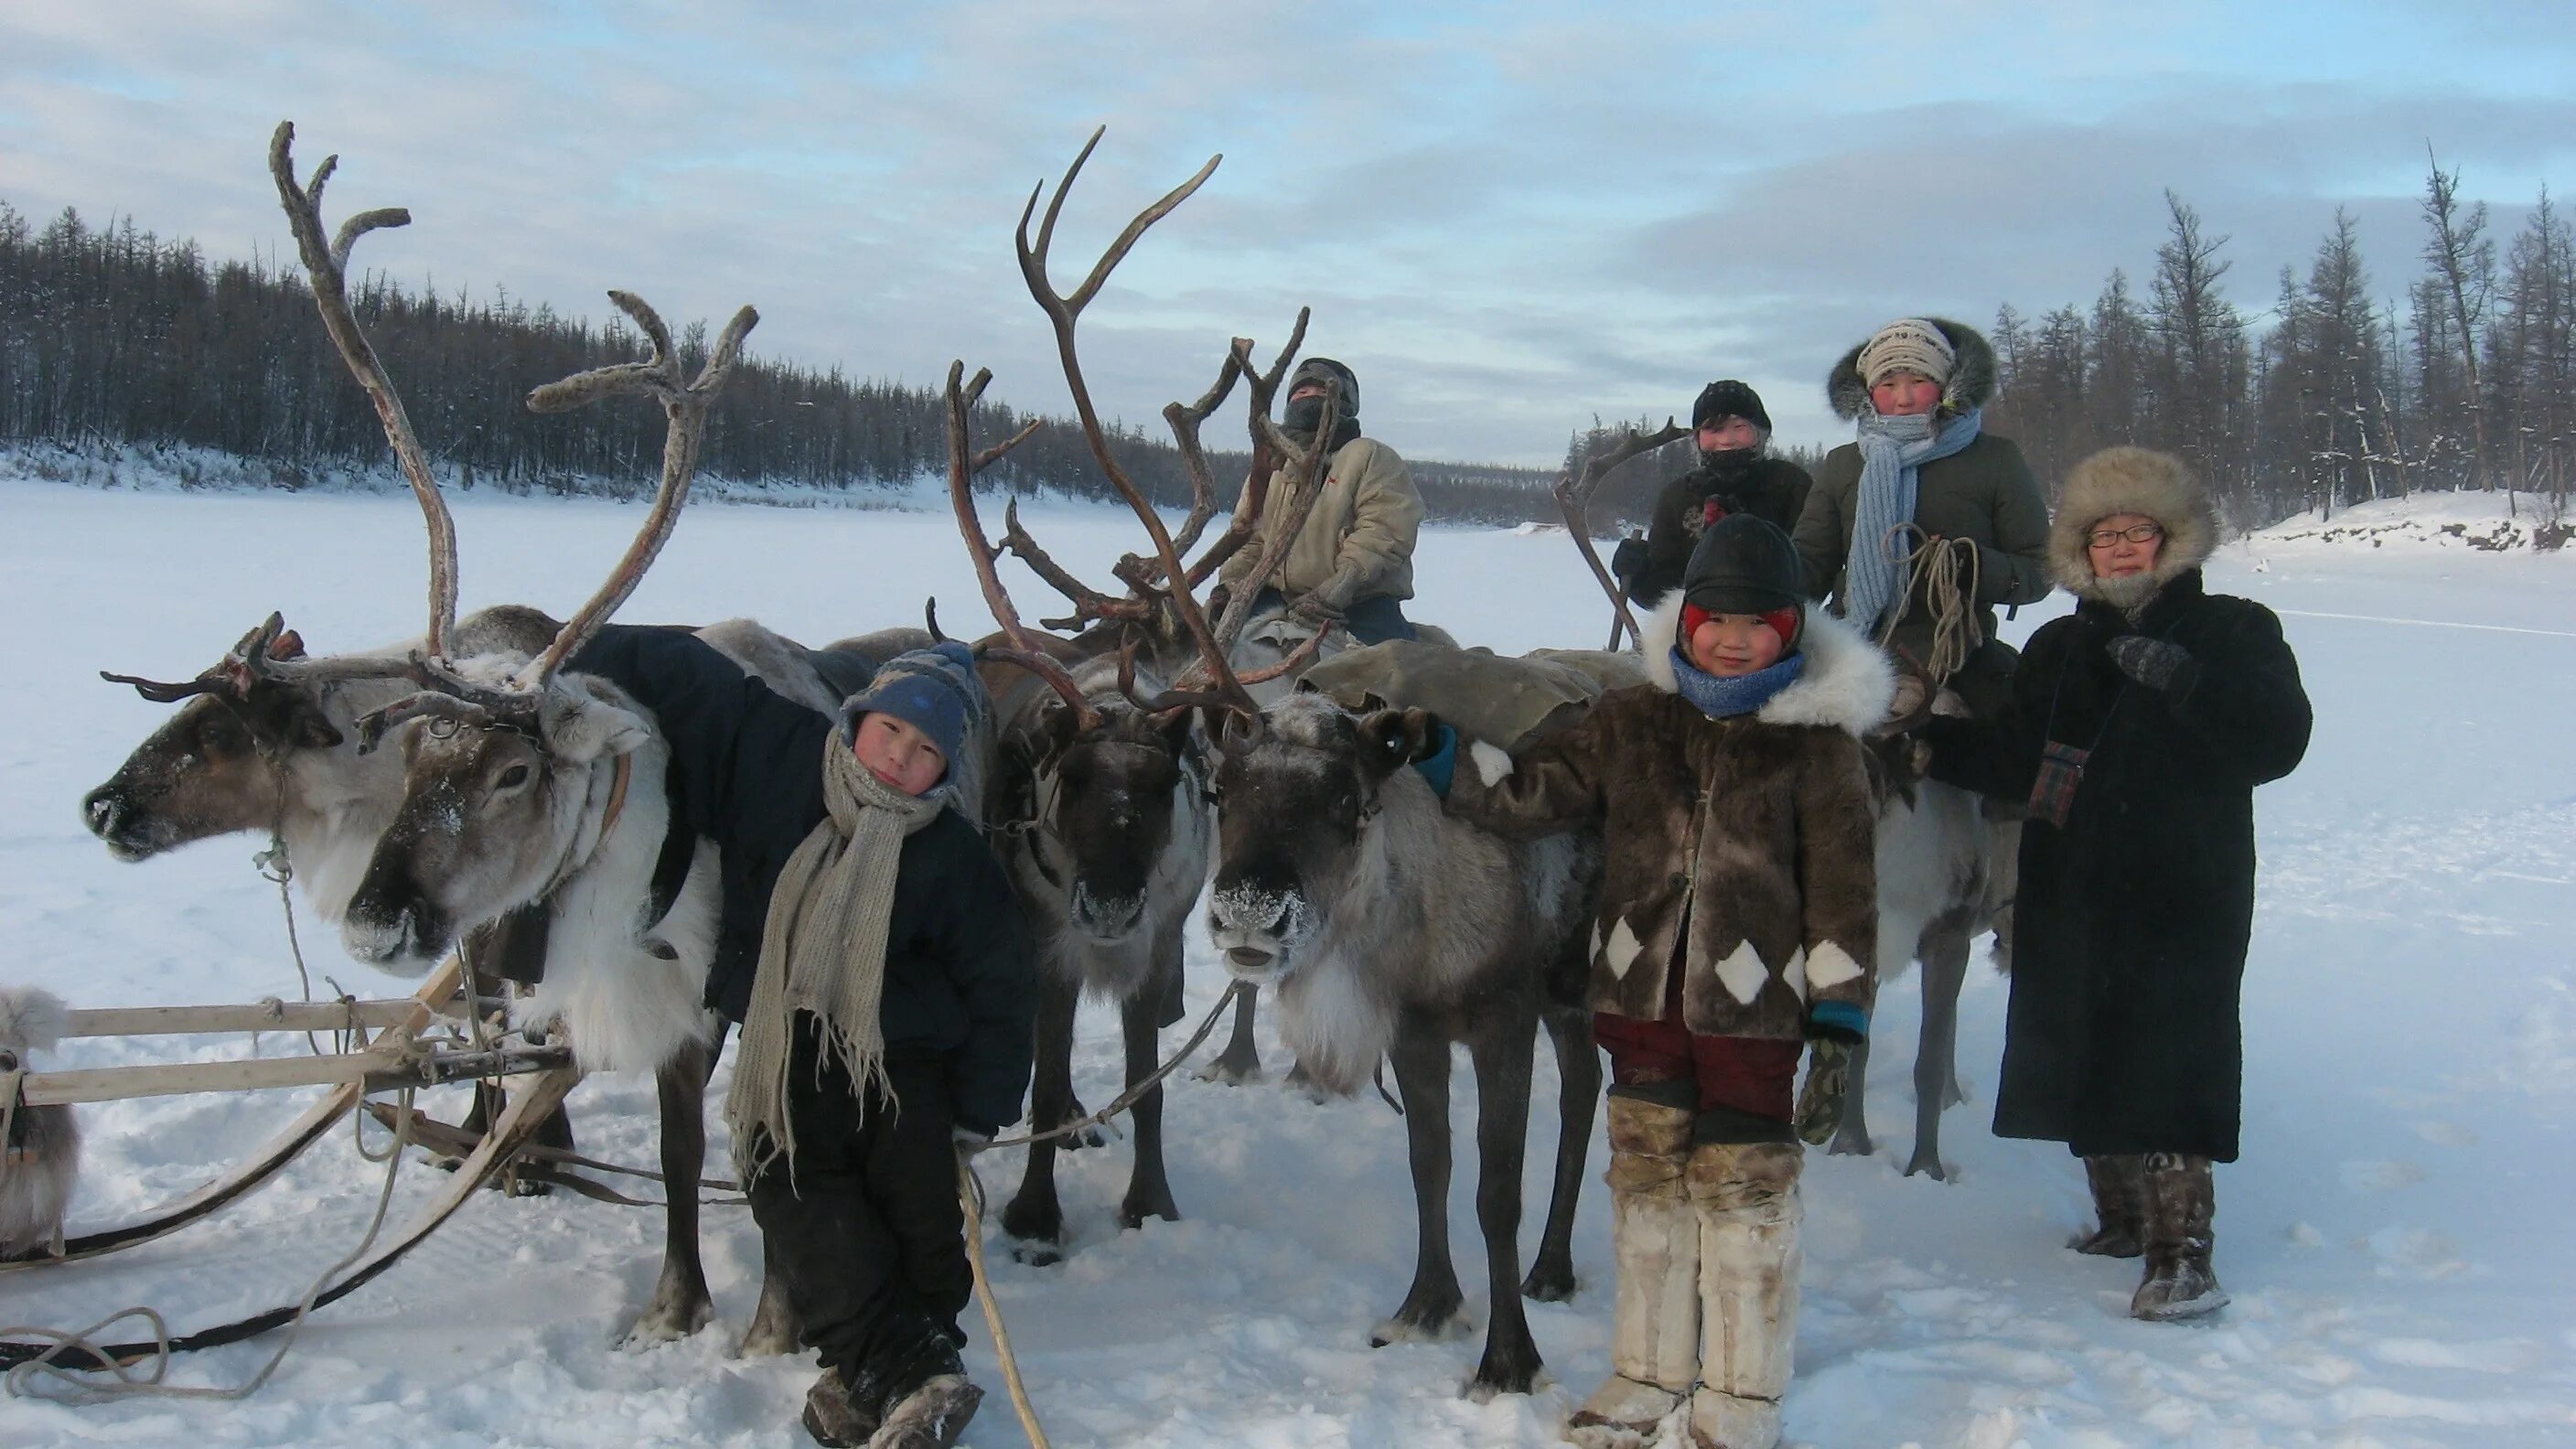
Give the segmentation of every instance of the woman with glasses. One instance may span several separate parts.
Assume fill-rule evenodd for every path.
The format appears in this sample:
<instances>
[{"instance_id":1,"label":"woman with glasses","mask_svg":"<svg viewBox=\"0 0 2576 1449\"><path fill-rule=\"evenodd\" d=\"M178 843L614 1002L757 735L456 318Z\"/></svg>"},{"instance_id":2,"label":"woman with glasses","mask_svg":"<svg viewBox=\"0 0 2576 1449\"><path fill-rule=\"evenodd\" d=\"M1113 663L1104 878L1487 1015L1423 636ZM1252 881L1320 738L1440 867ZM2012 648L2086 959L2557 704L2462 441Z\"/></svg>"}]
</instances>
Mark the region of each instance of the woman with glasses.
<instances>
[{"instance_id":1,"label":"woman with glasses","mask_svg":"<svg viewBox=\"0 0 2576 1449\"><path fill-rule=\"evenodd\" d=\"M2080 1253L2147 1260L2131 1314L2162 1321L2209 1314L2229 1301L2212 1270L2213 1164L2238 1156L2241 1072L2239 995L2254 903L2253 789L2296 767L2309 741L2311 710L2277 618L2257 602L2204 591L2201 565L2217 544L2215 509L2178 458L2125 446L2089 457L2070 474L2048 542L2050 572L2080 603L2032 636L2002 715L1992 720L1933 718L1922 727L1933 778L2029 806L2020 848L2011 997L1995 1124L1997 1135L2064 1142L2084 1161L2100 1225L2069 1245Z\"/></svg>"}]
</instances>

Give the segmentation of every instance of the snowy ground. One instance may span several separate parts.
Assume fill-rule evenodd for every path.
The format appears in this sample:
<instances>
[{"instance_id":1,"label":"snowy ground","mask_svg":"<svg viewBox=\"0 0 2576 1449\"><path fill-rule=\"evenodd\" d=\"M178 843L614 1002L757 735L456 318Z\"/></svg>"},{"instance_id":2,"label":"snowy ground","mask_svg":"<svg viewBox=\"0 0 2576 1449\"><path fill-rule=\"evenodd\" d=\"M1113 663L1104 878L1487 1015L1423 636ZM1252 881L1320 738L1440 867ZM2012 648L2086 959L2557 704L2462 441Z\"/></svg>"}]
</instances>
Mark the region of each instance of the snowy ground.
<instances>
[{"instance_id":1,"label":"snowy ground","mask_svg":"<svg viewBox=\"0 0 2576 1449\"><path fill-rule=\"evenodd\" d=\"M2431 525L2367 541L2279 535L2227 549L2212 582L2281 609L2318 707L2317 737L2303 770L2259 797L2265 877L2248 980L2245 1161L2220 1171L2219 1265L2237 1303L2212 1324L2150 1327L2123 1316L2135 1267L2075 1256L2059 1246L2087 1215L2078 1170L2063 1152L1986 1132L2006 985L1981 969L1967 992L1962 1062L1972 1100L1947 1121L1953 1184L1908 1179L1911 980L1886 992L1872 1083L1880 1156L1809 1160L1806 1296L1789 1438L1821 1449L2100 1449L2110 1445L2529 1446L2576 1443L2576 1250L2564 1225L2576 1163L2576 758L2576 557L2476 551ZM1061 1267L995 1266L1032 1392L1060 1446L1476 1446L1545 1444L1606 1364L1610 1232L1596 1179L1577 1234L1583 1293L1530 1314L1555 1379L1541 1394L1478 1406L1458 1399L1473 1342L1367 1349L1364 1334L1400 1297L1412 1254L1401 1123L1372 1097L1316 1107L1276 1090L1179 1082L1170 1109L1174 1186L1188 1221L1115 1231L1125 1148L1074 1155L1063 1170L1076 1249ZM191 674L273 607L327 650L416 632L422 598L417 517L403 498L102 492L20 480L0 487L0 926L8 976L40 980L81 1005L239 1001L296 989L273 899L239 838L121 867L82 831L75 804L163 714L93 671ZM648 1296L658 1248L656 1215L569 1199L482 1199L391 1275L320 1315L274 1382L248 1403L0 1404L0 1444L794 1445L805 1364L727 1358L756 1288L757 1241L743 1209L711 1210L709 1260L721 1321L692 1342L620 1354L609 1336ZM956 628L981 615L960 547L942 516L712 506L692 511L625 617L700 620L744 612L811 639L912 620L934 592ZM0 1320L75 1326L131 1302L156 1304L183 1330L289 1296L358 1237L378 1180L341 1135L248 1205L159 1245L80 1266L0 1275ZM1422 614L1497 648L1598 644L1606 613L1561 535L1434 531L1421 547ZM96 1107L78 1225L167 1200L222 1170L293 1112L287 1093ZM458 504L467 605L517 599L566 611L622 547L636 508L476 497ZM631 1162L651 1160L650 1084L602 1078L574 1099L587 1149ZM1095 574L1130 531L1105 513L1064 509L1031 520L1059 552ZM1086 1016L1077 1086L1093 1102L1114 1094L1114 1020ZM191 1358L180 1381L235 1383L265 1357L264 1343ZM306 931L319 968L362 995L395 985ZM998 1393L967 1439L980 1449L1023 1442ZM1451 1203L1464 1280L1482 1278L1466 1182ZM1534 1125L1529 1176L1533 1239L1553 1130ZM74 1065L147 1059L115 1043L80 1043ZM1203 953L1192 958L1197 1010L1221 988ZM979 1322L969 1366L999 1388ZM409 1171L405 1203L444 1180Z\"/></svg>"}]
</instances>

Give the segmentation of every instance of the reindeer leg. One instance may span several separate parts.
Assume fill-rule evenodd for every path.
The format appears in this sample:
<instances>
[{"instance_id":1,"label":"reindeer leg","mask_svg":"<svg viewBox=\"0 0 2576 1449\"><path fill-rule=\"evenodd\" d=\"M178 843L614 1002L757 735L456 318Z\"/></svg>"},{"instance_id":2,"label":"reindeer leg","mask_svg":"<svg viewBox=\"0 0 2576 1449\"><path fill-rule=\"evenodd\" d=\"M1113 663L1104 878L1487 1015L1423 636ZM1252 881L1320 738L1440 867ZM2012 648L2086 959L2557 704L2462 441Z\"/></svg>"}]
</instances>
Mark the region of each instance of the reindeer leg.
<instances>
[{"instance_id":1,"label":"reindeer leg","mask_svg":"<svg viewBox=\"0 0 2576 1449\"><path fill-rule=\"evenodd\" d=\"M1938 1154L1940 1116L1957 1091L1955 1072L1957 1007L1970 953L1971 912L1964 908L1945 914L1924 932L1919 953L1924 999L1922 1024L1914 1075L1917 1112L1917 1137L1914 1152L1904 1172L1909 1176L1922 1171L1938 1181L1948 1177Z\"/></svg>"},{"instance_id":2,"label":"reindeer leg","mask_svg":"<svg viewBox=\"0 0 2576 1449\"><path fill-rule=\"evenodd\" d=\"M1597 1102L1601 1093L1601 1060L1592 1040L1589 1012L1559 1007L1543 1009L1542 1020L1551 1042L1560 1075L1560 1127L1551 1200L1539 1248L1521 1288L1524 1296L1542 1301L1563 1301L1572 1298L1577 1286L1571 1259L1571 1241Z\"/></svg>"},{"instance_id":3,"label":"reindeer leg","mask_svg":"<svg viewBox=\"0 0 2576 1449\"><path fill-rule=\"evenodd\" d=\"M1866 1039L1851 1050L1848 1071L1848 1083L1841 1122L1827 1150L1834 1155L1871 1155L1875 1149L1866 1125L1865 1087L1870 1047Z\"/></svg>"},{"instance_id":4,"label":"reindeer leg","mask_svg":"<svg viewBox=\"0 0 2576 1449\"><path fill-rule=\"evenodd\" d=\"M1486 1247L1491 1307L1484 1354L1464 1393L1480 1403L1502 1393L1526 1394L1532 1390L1542 1363L1521 1303L1517 1234L1522 1214L1522 1187L1537 1021L1534 1008L1524 1002L1517 1011L1500 1011L1468 1042L1479 1094L1477 1216Z\"/></svg>"},{"instance_id":5,"label":"reindeer leg","mask_svg":"<svg viewBox=\"0 0 2576 1449\"><path fill-rule=\"evenodd\" d=\"M1047 1131L1075 1119L1071 1111L1070 1054L1080 988L1050 964L1041 968L1030 1119L1035 1130ZM1022 1184L1002 1214L1003 1229L1023 1243L1013 1251L1021 1261L1038 1264L1059 1262L1064 1223L1054 1177L1054 1156L1061 1139L1030 1144Z\"/></svg>"},{"instance_id":6,"label":"reindeer leg","mask_svg":"<svg viewBox=\"0 0 2576 1449\"><path fill-rule=\"evenodd\" d=\"M764 1233L762 1242L764 1277L761 1293L751 1320L735 1356L749 1358L795 1355L801 1348L801 1325L787 1293L785 1272Z\"/></svg>"},{"instance_id":7,"label":"reindeer leg","mask_svg":"<svg viewBox=\"0 0 2576 1449\"><path fill-rule=\"evenodd\" d=\"M1237 998L1231 1037L1219 1056L1196 1074L1200 1080L1233 1085L1251 1084L1262 1080L1262 1070L1254 1034L1254 1020L1259 988L1247 986Z\"/></svg>"},{"instance_id":8,"label":"reindeer leg","mask_svg":"<svg viewBox=\"0 0 2576 1449\"><path fill-rule=\"evenodd\" d=\"M656 1075L660 1114L661 1162L666 1198L666 1246L662 1271L652 1300L619 1340L619 1347L637 1347L686 1337L703 1328L713 1310L700 1255L700 1210L697 1184L703 1175L706 1145L704 1102L715 1051L703 1043L690 1043L660 1067Z\"/></svg>"},{"instance_id":9,"label":"reindeer leg","mask_svg":"<svg viewBox=\"0 0 2576 1449\"><path fill-rule=\"evenodd\" d=\"M1165 1096L1159 1086L1139 1098L1132 1108L1134 1159L1130 1184L1117 1215L1122 1228L1137 1229L1148 1216L1175 1222L1181 1219L1166 1176L1163 1148L1162 1117ZM1159 1061L1158 1007L1165 994L1161 982L1180 970L1177 933L1168 962L1142 990L1121 1004L1125 1054L1125 1081L1129 1090L1152 1074Z\"/></svg>"},{"instance_id":10,"label":"reindeer leg","mask_svg":"<svg viewBox=\"0 0 2576 1449\"><path fill-rule=\"evenodd\" d=\"M1418 1253L1416 1275L1398 1312L1371 1331L1371 1346L1455 1337L1466 1329L1459 1312L1463 1299L1450 1254L1447 1203L1452 1167L1449 1110L1450 1047L1447 1038L1408 1018L1399 1028L1391 1054L1405 1110L1410 1165L1417 1205Z\"/></svg>"}]
</instances>

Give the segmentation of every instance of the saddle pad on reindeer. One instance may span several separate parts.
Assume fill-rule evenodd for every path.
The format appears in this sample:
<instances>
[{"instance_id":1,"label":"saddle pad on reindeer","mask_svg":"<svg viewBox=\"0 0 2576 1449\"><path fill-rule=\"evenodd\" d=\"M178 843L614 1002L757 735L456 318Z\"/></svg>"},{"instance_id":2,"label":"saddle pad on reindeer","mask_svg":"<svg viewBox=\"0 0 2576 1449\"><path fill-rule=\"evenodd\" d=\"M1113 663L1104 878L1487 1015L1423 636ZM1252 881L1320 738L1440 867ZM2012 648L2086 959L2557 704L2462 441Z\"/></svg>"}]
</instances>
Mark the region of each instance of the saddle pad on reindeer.
<instances>
[{"instance_id":1,"label":"saddle pad on reindeer","mask_svg":"<svg viewBox=\"0 0 2576 1449\"><path fill-rule=\"evenodd\" d=\"M1514 750L1578 721L1595 698L1626 683L1645 683L1645 676L1634 656L1584 651L1539 651L1524 657L1499 656L1486 649L1463 649L1422 642L1396 640L1337 653L1309 667L1300 684L1323 692L1347 709L1363 709L1371 696L1391 707L1428 709L1471 739Z\"/></svg>"}]
</instances>

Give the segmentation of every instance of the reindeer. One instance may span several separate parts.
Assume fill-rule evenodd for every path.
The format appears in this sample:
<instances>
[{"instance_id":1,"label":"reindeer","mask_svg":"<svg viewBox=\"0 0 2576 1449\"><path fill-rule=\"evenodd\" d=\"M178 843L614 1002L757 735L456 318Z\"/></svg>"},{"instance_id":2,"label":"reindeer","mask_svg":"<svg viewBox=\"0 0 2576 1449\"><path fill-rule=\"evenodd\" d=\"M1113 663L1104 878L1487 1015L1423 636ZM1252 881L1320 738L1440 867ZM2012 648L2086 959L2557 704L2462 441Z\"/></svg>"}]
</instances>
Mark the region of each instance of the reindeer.
<instances>
[{"instance_id":1,"label":"reindeer","mask_svg":"<svg viewBox=\"0 0 2576 1449\"><path fill-rule=\"evenodd\" d=\"M347 304L344 272L351 245L368 230L409 222L397 208L357 215L326 242L318 205L336 157L299 185L291 159L292 124L281 124L271 142L270 164L329 336L377 408L398 461L425 513L431 548L431 627L414 650L310 661L274 618L192 685L159 685L114 675L156 699L195 698L83 805L94 830L131 859L224 830L269 825L304 864L305 891L325 917L341 921L403 799L403 757L362 750L363 725L446 674L449 655L516 658L555 643L567 654L624 596L613 581L570 628L527 609L488 610L456 626L454 528L394 388ZM698 1255L697 1182L704 1160L703 1092L716 1045L693 989L679 1002L687 971L651 950L661 992L637 1029L620 1032L613 1002L625 983L579 968L551 973L554 999L581 998L596 1017L582 1047L590 1063L659 1067L664 1176L670 1185L665 1263L654 1299L626 1336L631 1343L671 1338L703 1326L711 1307ZM742 620L703 631L719 646L821 709L836 703L862 640L810 652ZM667 527L694 467L706 396L719 384L755 314L743 309L693 390L669 406L672 423L662 495L619 577L628 590ZM655 358L543 388L531 405L568 406L622 387L670 388L678 376L667 331L640 299L612 293L654 342ZM773 1280L743 1346L747 1353L792 1349L794 1330ZM714 885L709 846L681 856L689 918L704 922ZM647 780L637 816L665 812L657 781ZM614 913L593 912L575 921L582 929L608 929ZM580 965L597 966L593 952L573 952ZM415 943L433 956L445 943Z\"/></svg>"},{"instance_id":2,"label":"reindeer","mask_svg":"<svg viewBox=\"0 0 2576 1449\"><path fill-rule=\"evenodd\" d=\"M1097 130L1062 177L1033 242L1029 234L1043 182L1024 208L1015 243L1024 280L1056 330L1062 364L1095 460L1134 509L1156 546L1152 557L1128 556L1112 571L1130 590L1124 599L1087 587L1054 561L1007 508L1001 549L988 541L974 503L970 478L1021 440L972 453L967 423L989 373L962 387L963 363L952 366L947 390L951 502L1000 632L982 644L984 677L996 701L998 755L986 822L1044 951L1031 1120L1043 1132L1084 1115L1072 1091L1070 1060L1076 1006L1085 993L1120 1003L1128 1085L1152 1074L1160 1031L1180 1017L1183 930L1206 878L1209 828L1205 766L1189 707L1146 708L1139 689L1162 690L1171 656L1194 649L1198 631L1222 654L1249 614L1210 622L1169 604L1203 582L1255 533L1267 491L1270 402L1302 339L1306 316L1268 373L1252 368L1245 339L1234 343L1214 385L1193 404L1173 403L1165 411L1193 486L1193 507L1177 536L1170 534L1108 448L1080 365L1074 332L1080 313L1141 235L1206 181L1216 160L1136 216L1070 298L1056 290L1047 273L1053 229L1074 180L1101 136ZM1230 526L1199 560L1187 559L1216 510L1217 491L1198 431L1242 379L1249 379L1255 463ZM1052 1261L1064 1233L1051 1141L1031 1145L1022 1184L1001 1219L1031 1261ZM1131 1229L1148 1217L1178 1218L1163 1161L1160 1089L1135 1103L1135 1166L1117 1220ZM1013 551L1072 602L1074 614L1048 626L1089 627L1073 641L1030 632L999 581L999 549ZM1318 491L1322 452L1288 447L1293 487L1309 506ZM1284 560L1285 541L1255 562L1264 579Z\"/></svg>"}]
</instances>

